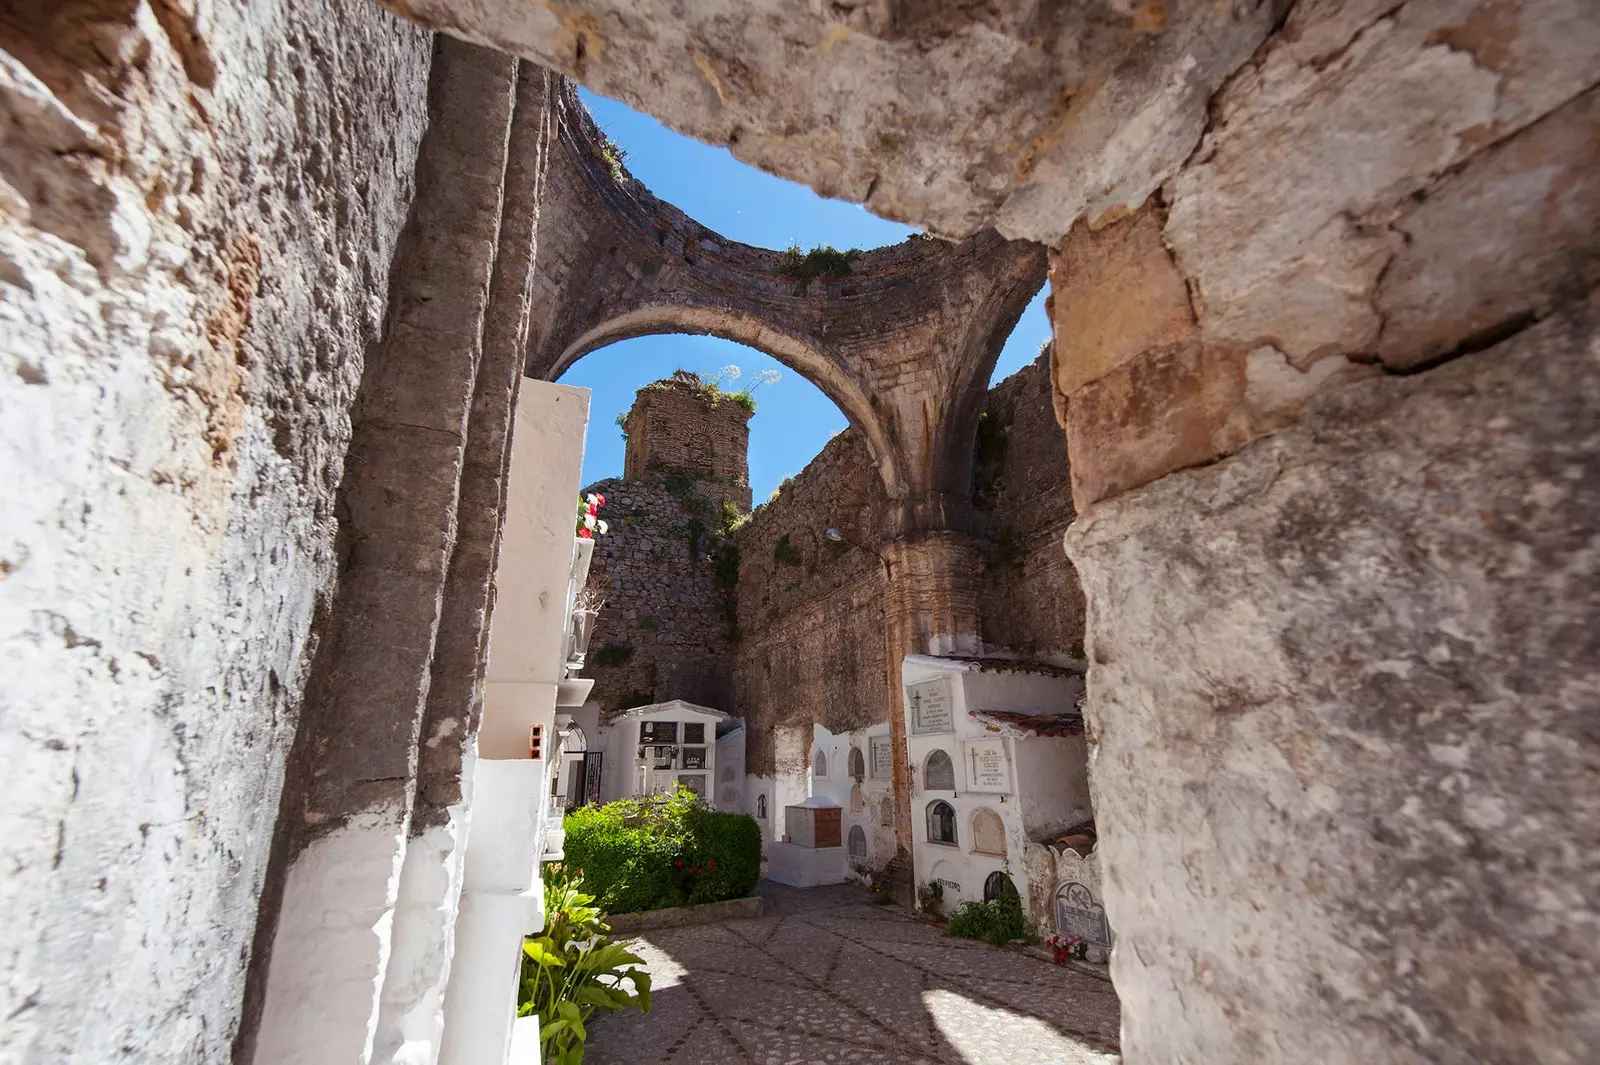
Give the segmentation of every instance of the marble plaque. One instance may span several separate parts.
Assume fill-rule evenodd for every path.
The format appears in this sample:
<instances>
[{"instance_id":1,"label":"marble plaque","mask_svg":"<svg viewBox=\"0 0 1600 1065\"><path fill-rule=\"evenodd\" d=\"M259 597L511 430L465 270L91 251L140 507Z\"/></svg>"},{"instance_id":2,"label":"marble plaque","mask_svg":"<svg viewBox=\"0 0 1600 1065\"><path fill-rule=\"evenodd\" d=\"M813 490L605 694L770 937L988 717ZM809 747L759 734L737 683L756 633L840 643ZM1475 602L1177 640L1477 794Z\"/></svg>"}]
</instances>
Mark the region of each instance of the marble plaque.
<instances>
[{"instance_id":1,"label":"marble plaque","mask_svg":"<svg viewBox=\"0 0 1600 1065\"><path fill-rule=\"evenodd\" d=\"M1002 737L964 742L962 746L967 778L967 791L983 793L1009 794L1012 790L1012 775L1008 752Z\"/></svg>"},{"instance_id":2,"label":"marble plaque","mask_svg":"<svg viewBox=\"0 0 1600 1065\"><path fill-rule=\"evenodd\" d=\"M892 778L892 753L893 749L891 738L887 736L874 736L869 739L871 762L870 776L874 779L882 779L886 780Z\"/></svg>"},{"instance_id":3,"label":"marble plaque","mask_svg":"<svg viewBox=\"0 0 1600 1065\"><path fill-rule=\"evenodd\" d=\"M906 686L906 696L912 734L948 733L953 731L953 706L950 680L946 676Z\"/></svg>"}]
</instances>

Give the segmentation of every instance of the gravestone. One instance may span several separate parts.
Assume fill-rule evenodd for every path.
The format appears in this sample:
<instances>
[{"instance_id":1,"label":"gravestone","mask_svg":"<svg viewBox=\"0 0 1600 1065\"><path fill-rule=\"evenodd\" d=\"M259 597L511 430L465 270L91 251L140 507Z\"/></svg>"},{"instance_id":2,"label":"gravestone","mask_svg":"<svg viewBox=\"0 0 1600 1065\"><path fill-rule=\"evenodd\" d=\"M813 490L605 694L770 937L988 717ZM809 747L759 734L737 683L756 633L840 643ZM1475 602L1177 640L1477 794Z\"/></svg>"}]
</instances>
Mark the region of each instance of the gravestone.
<instances>
[{"instance_id":1,"label":"gravestone","mask_svg":"<svg viewBox=\"0 0 1600 1065\"><path fill-rule=\"evenodd\" d=\"M909 713L912 734L948 733L953 731L954 725L951 686L949 678L943 677L908 685L905 696Z\"/></svg>"},{"instance_id":2,"label":"gravestone","mask_svg":"<svg viewBox=\"0 0 1600 1065\"><path fill-rule=\"evenodd\" d=\"M1062 934L1078 936L1085 943L1108 950L1111 945L1111 935L1104 909L1096 900L1090 889L1081 883L1069 882L1059 888L1056 898L1057 931Z\"/></svg>"}]
</instances>

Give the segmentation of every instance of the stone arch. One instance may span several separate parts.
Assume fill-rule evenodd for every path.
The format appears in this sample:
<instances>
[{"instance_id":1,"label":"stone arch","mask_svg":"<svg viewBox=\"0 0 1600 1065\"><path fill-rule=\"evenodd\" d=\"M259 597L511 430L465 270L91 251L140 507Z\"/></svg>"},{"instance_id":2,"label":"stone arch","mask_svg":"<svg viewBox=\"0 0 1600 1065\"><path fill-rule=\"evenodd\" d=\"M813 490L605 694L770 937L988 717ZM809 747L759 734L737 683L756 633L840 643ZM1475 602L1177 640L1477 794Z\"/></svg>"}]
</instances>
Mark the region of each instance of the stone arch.
<instances>
[{"instance_id":1,"label":"stone arch","mask_svg":"<svg viewBox=\"0 0 1600 1065\"><path fill-rule=\"evenodd\" d=\"M928 791L956 791L954 766L950 755L942 749L936 748L926 757L923 768L923 788Z\"/></svg>"},{"instance_id":2,"label":"stone arch","mask_svg":"<svg viewBox=\"0 0 1600 1065\"><path fill-rule=\"evenodd\" d=\"M828 761L826 753L819 747L815 750L812 765L813 777L820 778L826 779L828 776Z\"/></svg>"},{"instance_id":3,"label":"stone arch","mask_svg":"<svg viewBox=\"0 0 1600 1065\"><path fill-rule=\"evenodd\" d=\"M971 819L971 848L973 852L1002 858L1007 855L1006 833L1004 823L998 813L987 807L981 807L973 812Z\"/></svg>"},{"instance_id":4,"label":"stone arch","mask_svg":"<svg viewBox=\"0 0 1600 1065\"><path fill-rule=\"evenodd\" d=\"M765 321L751 313L725 307L675 303L651 303L626 310L592 326L571 341L549 364L529 369L543 379L555 381L582 357L619 341L664 334L709 335L744 345L766 354L811 382L842 411L851 424L861 429L889 496L897 495L904 476L881 422L865 389L826 355L816 343Z\"/></svg>"},{"instance_id":5,"label":"stone arch","mask_svg":"<svg viewBox=\"0 0 1600 1065\"><path fill-rule=\"evenodd\" d=\"M879 804L879 823L881 827L892 827L894 823L894 804L891 795L883 795Z\"/></svg>"},{"instance_id":6,"label":"stone arch","mask_svg":"<svg viewBox=\"0 0 1600 1065\"><path fill-rule=\"evenodd\" d=\"M760 794L757 796L756 811L756 818L764 820L768 818L768 798L766 794Z\"/></svg>"},{"instance_id":7,"label":"stone arch","mask_svg":"<svg viewBox=\"0 0 1600 1065\"><path fill-rule=\"evenodd\" d=\"M853 813L859 812L864 810L866 806L866 802L862 785L858 782L852 785L850 792L850 808Z\"/></svg>"}]
</instances>

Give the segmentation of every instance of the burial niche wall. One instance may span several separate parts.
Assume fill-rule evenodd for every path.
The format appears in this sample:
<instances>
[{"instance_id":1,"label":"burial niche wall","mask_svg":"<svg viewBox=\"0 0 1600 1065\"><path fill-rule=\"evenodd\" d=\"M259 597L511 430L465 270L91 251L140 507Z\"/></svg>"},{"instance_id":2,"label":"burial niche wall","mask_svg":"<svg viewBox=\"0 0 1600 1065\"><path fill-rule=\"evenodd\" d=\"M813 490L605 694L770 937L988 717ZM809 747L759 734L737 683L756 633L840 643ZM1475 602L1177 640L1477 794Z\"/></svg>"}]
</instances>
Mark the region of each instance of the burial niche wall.
<instances>
[{"instance_id":1,"label":"burial niche wall","mask_svg":"<svg viewBox=\"0 0 1600 1065\"><path fill-rule=\"evenodd\" d=\"M365 351L381 330L392 255L412 197L414 160L425 125L431 35L364 2L239 4L8 3L0 22L0 327L1 464L7 476L0 526L0 651L4 661L5 830L0 835L6 902L0 945L8 976L0 990L0 1058L97 1064L117 1059L222 1063L229 1058L286 753L296 728L308 659L335 572L335 503Z\"/></svg>"}]
</instances>

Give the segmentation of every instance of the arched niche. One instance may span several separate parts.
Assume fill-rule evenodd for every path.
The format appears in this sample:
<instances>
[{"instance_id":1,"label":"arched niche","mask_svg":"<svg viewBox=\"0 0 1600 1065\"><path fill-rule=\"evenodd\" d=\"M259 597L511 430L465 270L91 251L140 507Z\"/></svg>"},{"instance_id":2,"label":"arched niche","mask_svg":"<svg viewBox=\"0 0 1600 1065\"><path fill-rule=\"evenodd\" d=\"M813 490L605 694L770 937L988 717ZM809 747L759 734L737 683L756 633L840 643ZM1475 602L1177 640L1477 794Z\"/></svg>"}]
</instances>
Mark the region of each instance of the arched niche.
<instances>
[{"instance_id":1,"label":"arched niche","mask_svg":"<svg viewBox=\"0 0 1600 1065\"><path fill-rule=\"evenodd\" d=\"M868 855L868 848L866 835L863 828L859 825L852 825L848 834L848 856L853 859L866 859Z\"/></svg>"},{"instance_id":2,"label":"arched niche","mask_svg":"<svg viewBox=\"0 0 1600 1065\"><path fill-rule=\"evenodd\" d=\"M813 775L815 778L824 779L828 778L828 761L826 753L820 748L817 748L814 753L812 765Z\"/></svg>"},{"instance_id":3,"label":"arched niche","mask_svg":"<svg viewBox=\"0 0 1600 1065\"><path fill-rule=\"evenodd\" d=\"M943 800L936 800L928 804L926 809L927 839L931 843L954 846L958 843L956 814L953 805Z\"/></svg>"},{"instance_id":4,"label":"arched niche","mask_svg":"<svg viewBox=\"0 0 1600 1065\"><path fill-rule=\"evenodd\" d=\"M879 826L884 827L892 827L894 823L894 806L892 797L888 795L883 795L879 804Z\"/></svg>"},{"instance_id":5,"label":"arched niche","mask_svg":"<svg viewBox=\"0 0 1600 1065\"><path fill-rule=\"evenodd\" d=\"M863 781L866 775L865 757L860 747L852 746L848 756L848 775L857 782Z\"/></svg>"},{"instance_id":6,"label":"arched niche","mask_svg":"<svg viewBox=\"0 0 1600 1065\"><path fill-rule=\"evenodd\" d=\"M987 807L980 807L971 815L971 849L974 853L1003 858L1007 856L1006 833L1004 822L996 811Z\"/></svg>"},{"instance_id":7,"label":"arched niche","mask_svg":"<svg viewBox=\"0 0 1600 1065\"><path fill-rule=\"evenodd\" d=\"M935 749L926 757L923 768L923 786L925 791L955 791L955 772L951 756L942 749Z\"/></svg>"}]
</instances>

